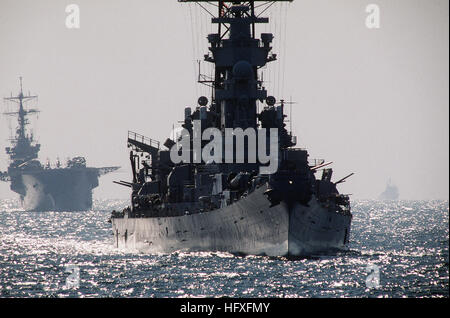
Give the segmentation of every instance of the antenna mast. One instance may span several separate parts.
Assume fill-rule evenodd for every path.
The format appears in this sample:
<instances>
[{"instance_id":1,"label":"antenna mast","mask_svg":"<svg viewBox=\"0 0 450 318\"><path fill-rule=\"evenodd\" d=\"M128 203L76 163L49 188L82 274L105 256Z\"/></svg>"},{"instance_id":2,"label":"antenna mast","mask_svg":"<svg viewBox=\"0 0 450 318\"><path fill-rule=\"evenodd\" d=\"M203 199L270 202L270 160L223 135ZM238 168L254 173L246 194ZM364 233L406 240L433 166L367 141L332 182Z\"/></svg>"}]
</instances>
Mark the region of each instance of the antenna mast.
<instances>
[{"instance_id":1,"label":"antenna mast","mask_svg":"<svg viewBox=\"0 0 450 318\"><path fill-rule=\"evenodd\" d=\"M6 151L10 156L11 160L19 160L20 162L24 162L36 158L40 148L39 144L34 144L32 133L29 137L26 133L26 125L29 124L27 117L30 114L35 114L40 112L36 109L25 109L24 104L30 100L37 99L38 95L24 95L22 77L19 77L20 91L18 95L16 96L5 97L4 100L13 102L19 105L18 111L12 112L4 112L3 115L13 116L11 115L18 116L18 127L16 130L16 136L10 140L13 142L13 147L7 147Z\"/></svg>"}]
</instances>

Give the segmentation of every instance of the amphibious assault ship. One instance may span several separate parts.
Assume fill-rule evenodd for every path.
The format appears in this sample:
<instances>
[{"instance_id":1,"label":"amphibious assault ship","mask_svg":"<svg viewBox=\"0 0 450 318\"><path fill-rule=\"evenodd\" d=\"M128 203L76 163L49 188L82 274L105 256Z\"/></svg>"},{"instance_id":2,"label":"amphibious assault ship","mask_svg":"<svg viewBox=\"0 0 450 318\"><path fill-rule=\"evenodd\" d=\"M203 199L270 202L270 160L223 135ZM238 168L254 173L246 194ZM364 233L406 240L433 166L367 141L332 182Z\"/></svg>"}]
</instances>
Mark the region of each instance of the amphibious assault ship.
<instances>
[{"instance_id":1,"label":"amphibious assault ship","mask_svg":"<svg viewBox=\"0 0 450 318\"><path fill-rule=\"evenodd\" d=\"M25 108L25 103L38 97L33 95L24 95L22 87L22 78L20 78L20 90L19 95L3 98L7 101L13 102L18 105L18 111L8 112L3 114L18 117L18 125L15 136L11 139L12 147L7 147L6 152L11 160L7 172L0 172L0 181L11 182L10 189L19 194L23 209L27 211L80 211L89 210L92 206L92 189L98 186L98 176L117 170L120 167L104 167L100 168L86 167L86 160L82 157L75 157L67 161L66 167L62 167L58 158L55 168L48 162L43 166L37 159L40 146L36 141L32 133L27 131L26 127L29 123L28 116L40 112L36 109Z\"/></svg>"},{"instance_id":2,"label":"amphibious assault ship","mask_svg":"<svg viewBox=\"0 0 450 318\"><path fill-rule=\"evenodd\" d=\"M222 251L239 254L279 256L304 256L347 248L349 240L352 215L348 196L339 193L336 186L352 175L333 182L330 162L309 159L307 150L296 148L296 137L286 129L285 102L269 95L259 74L261 68L278 58L272 52L273 33L263 33L257 38L255 24L269 22L262 14L273 1L200 1L178 0L183 3L194 2L203 7L207 2L217 7L217 14L212 17L212 23L217 24L217 33L208 34L209 52L203 58L214 65L214 76L208 83L212 89L211 100L204 96L199 97L197 106L185 108L182 132L162 143L130 131L127 138L133 177L131 181L116 182L131 189L131 205L120 212L112 211L111 222L116 246L151 253L169 253L175 251ZM320 179L314 176L321 170ZM255 152L260 157L256 161ZM267 160L269 154L273 161Z\"/></svg>"}]
</instances>

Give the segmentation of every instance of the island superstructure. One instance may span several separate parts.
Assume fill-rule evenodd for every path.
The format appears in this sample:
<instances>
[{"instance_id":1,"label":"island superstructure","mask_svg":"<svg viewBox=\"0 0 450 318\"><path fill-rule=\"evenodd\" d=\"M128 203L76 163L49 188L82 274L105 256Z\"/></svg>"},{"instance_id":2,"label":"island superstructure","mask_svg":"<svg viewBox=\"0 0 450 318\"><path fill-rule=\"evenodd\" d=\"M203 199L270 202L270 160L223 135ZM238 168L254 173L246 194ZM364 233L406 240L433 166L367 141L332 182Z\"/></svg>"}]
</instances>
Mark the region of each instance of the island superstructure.
<instances>
[{"instance_id":1,"label":"island superstructure","mask_svg":"<svg viewBox=\"0 0 450 318\"><path fill-rule=\"evenodd\" d=\"M150 253L169 253L175 251L222 251L239 254L282 256L302 256L346 249L350 238L351 215L349 197L338 192L337 185L345 181L351 174L336 181L332 181L333 172L328 161L310 159L307 150L295 147L297 140L286 128L285 120L286 102L268 94L259 70L278 58L272 51L273 33L263 33L257 38L256 24L269 22L267 17L260 17L270 4L277 1L200 1L178 0L183 3L194 2L200 5L213 4L217 10L211 21L217 25L217 32L208 35L209 51L203 59L214 65L214 77L205 83L212 87L211 100L204 96L199 97L197 106L185 107L181 133L165 141L163 145L152 139L130 131L127 140L132 170L132 180L116 182L131 189L131 205L120 212L113 211L111 219L115 245L119 248L129 248ZM275 163L275 169L271 169L271 163L260 159L269 153L269 147ZM257 161L253 160L255 152L260 156ZM320 178L314 177L319 171L323 172ZM227 151L230 142L232 152ZM239 146L245 150L239 154ZM173 160L181 156L183 160Z\"/></svg>"},{"instance_id":2,"label":"island superstructure","mask_svg":"<svg viewBox=\"0 0 450 318\"><path fill-rule=\"evenodd\" d=\"M120 167L109 167L95 168L86 166L86 161L84 157L75 157L68 160L64 168L58 159L56 166L51 167L49 161L43 166L38 159L41 144L36 142L32 132L26 128L30 123L27 116L39 113L37 109L26 108L26 103L37 98L37 95L24 95L22 87L22 78L20 78L20 91L17 95L4 98L5 101L14 103L17 107L17 111L8 112L4 115L17 116L18 123L14 137L10 139L12 145L5 148L11 162L6 172L0 172L0 180L10 183L11 190L19 194L23 209L27 211L82 211L89 210L92 206L92 189L98 186L98 177L116 170Z\"/></svg>"}]
</instances>

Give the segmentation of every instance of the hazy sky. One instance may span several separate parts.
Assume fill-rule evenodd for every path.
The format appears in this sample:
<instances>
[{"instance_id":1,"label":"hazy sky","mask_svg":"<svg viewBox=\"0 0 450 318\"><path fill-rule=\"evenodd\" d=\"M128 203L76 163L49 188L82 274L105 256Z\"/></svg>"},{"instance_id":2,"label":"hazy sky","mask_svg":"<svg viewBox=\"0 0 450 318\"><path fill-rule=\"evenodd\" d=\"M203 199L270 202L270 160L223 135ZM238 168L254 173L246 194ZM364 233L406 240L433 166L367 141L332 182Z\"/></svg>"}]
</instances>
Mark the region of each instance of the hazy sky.
<instances>
[{"instance_id":1,"label":"hazy sky","mask_svg":"<svg viewBox=\"0 0 450 318\"><path fill-rule=\"evenodd\" d=\"M355 171L354 176L340 187L342 193L352 193L354 198L375 198L383 191L389 177L398 185L401 199L449 199L449 95L448 91L449 31L448 0L297 0L291 4L275 5L267 12L272 19L272 25L259 27L257 33L271 31L276 35L273 52L278 54L280 60L269 64L264 72L265 85L270 94L297 102L293 107L293 129L299 140L299 146L307 148L312 158L322 158L333 162L335 180ZM206 15L195 5L180 4L175 0L37 0L0 0L0 96L7 96L18 91L18 76L24 76L24 89L40 95L37 106L41 109L35 131L41 144L40 161L84 155L89 166L121 165L120 171L101 178L99 187L94 190L95 198L128 198L130 189L112 183L113 180L131 180L126 144L127 131L132 130L163 142L170 133L173 124L182 119L184 106L196 107L197 96L208 92L196 84L195 61L206 52L207 42L205 36L213 30ZM8 121L3 116L0 120L0 170L7 170L8 158L4 151L10 132ZM72 3L78 4L80 9L80 29L66 29L66 6ZM379 4L380 11L380 29L366 28L366 6L371 3ZM16 197L7 183L0 183L0 198Z\"/></svg>"}]
</instances>

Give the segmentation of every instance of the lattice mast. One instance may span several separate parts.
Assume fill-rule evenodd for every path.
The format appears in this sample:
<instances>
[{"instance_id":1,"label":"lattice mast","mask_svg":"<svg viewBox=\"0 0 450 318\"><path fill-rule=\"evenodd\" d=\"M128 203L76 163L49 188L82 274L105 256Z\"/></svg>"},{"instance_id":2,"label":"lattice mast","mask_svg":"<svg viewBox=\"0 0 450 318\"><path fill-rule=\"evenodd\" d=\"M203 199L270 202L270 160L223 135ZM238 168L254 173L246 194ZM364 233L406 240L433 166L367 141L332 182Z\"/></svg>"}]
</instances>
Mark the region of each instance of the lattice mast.
<instances>
[{"instance_id":1,"label":"lattice mast","mask_svg":"<svg viewBox=\"0 0 450 318\"><path fill-rule=\"evenodd\" d=\"M275 2L292 2L292 0L268 1L257 0L253 1L205 1L179 0L179 2L186 3L193 2L198 4L212 16L212 23L217 24L217 33L208 34L209 49L210 53L204 55L204 60L214 64L214 78L209 81L213 88L213 99L209 110L216 114L216 126L221 129L238 127L245 129L250 127L257 128L257 101L266 101L270 107L276 102L274 98L267 98L267 92L263 86L263 81L259 79L258 70L263 67L269 62L276 60L276 54L270 53L272 49L271 44L273 37L273 33L261 33L261 39L256 38L255 27L256 23L268 23L270 19L259 16ZM207 3L217 6L217 16L212 13L203 6ZM255 5L258 1L263 4Z\"/></svg>"},{"instance_id":2,"label":"lattice mast","mask_svg":"<svg viewBox=\"0 0 450 318\"><path fill-rule=\"evenodd\" d=\"M10 159L18 164L37 158L40 147L40 145L35 142L32 132L28 133L26 127L29 123L28 118L29 114L36 114L40 111L36 109L25 109L25 103L37 98L39 96L33 95L23 95L22 77L19 78L20 84L20 93L16 96L5 97L4 100L16 103L18 106L18 111L2 113L5 115L12 116L17 116L18 120L18 124L15 136L11 140L13 147L6 147L6 152L10 157Z\"/></svg>"}]
</instances>

